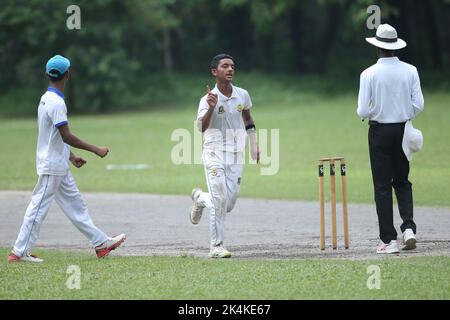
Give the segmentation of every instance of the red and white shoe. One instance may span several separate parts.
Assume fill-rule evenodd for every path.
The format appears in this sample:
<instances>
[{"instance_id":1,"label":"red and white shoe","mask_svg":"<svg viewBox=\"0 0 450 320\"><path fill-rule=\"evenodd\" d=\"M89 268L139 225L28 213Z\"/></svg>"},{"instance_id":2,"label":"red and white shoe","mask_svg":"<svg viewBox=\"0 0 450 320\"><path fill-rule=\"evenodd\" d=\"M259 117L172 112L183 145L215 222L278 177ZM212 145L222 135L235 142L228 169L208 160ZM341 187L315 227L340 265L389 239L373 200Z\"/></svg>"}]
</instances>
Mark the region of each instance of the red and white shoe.
<instances>
[{"instance_id":1,"label":"red and white shoe","mask_svg":"<svg viewBox=\"0 0 450 320\"><path fill-rule=\"evenodd\" d=\"M110 238L99 246L95 247L95 250L98 258L102 258L108 255L111 251L116 249L117 248L124 242L126 238L126 234L121 234L114 237Z\"/></svg>"},{"instance_id":2,"label":"red and white shoe","mask_svg":"<svg viewBox=\"0 0 450 320\"><path fill-rule=\"evenodd\" d=\"M43 261L43 259L41 259L34 255L28 254L22 257L20 257L16 255L13 253L11 253L8 257L8 263L19 262L25 262L38 263L42 263Z\"/></svg>"}]
</instances>

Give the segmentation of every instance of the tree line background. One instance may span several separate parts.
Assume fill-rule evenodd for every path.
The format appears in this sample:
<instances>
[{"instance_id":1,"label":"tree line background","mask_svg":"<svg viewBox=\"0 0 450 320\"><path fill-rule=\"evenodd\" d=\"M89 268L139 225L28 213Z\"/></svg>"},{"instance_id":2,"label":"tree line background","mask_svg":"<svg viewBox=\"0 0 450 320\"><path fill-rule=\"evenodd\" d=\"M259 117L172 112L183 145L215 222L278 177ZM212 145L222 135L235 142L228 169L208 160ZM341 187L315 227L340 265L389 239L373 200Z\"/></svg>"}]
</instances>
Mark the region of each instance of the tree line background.
<instances>
[{"instance_id":1,"label":"tree line background","mask_svg":"<svg viewBox=\"0 0 450 320\"><path fill-rule=\"evenodd\" d=\"M408 47L398 52L401 59L417 66L421 75L427 79L425 86L448 89L450 29L450 0L408 0L386 1L364 0L185 0L80 0L76 1L54 0L0 0L0 108L11 100L28 103L27 94L33 95L45 88L44 70L47 59L58 53L70 58L73 66L72 81L69 81L68 96L72 111L81 112L102 112L119 108L150 107L181 97L186 91L176 89L182 85L189 89L194 79L183 75L209 75L209 61L216 53L227 52L234 56L238 72L254 72L254 82L263 76L282 74L290 76L292 80L313 76L329 80L330 87L355 89L361 71L376 61L373 47L364 41L365 37L374 36L375 30L367 30L368 6L376 3L381 9L381 23L389 23L395 26L400 37L408 43ZM67 6L77 4L81 10L81 30L69 30L66 26ZM36 96L29 108L34 112Z\"/></svg>"}]
</instances>

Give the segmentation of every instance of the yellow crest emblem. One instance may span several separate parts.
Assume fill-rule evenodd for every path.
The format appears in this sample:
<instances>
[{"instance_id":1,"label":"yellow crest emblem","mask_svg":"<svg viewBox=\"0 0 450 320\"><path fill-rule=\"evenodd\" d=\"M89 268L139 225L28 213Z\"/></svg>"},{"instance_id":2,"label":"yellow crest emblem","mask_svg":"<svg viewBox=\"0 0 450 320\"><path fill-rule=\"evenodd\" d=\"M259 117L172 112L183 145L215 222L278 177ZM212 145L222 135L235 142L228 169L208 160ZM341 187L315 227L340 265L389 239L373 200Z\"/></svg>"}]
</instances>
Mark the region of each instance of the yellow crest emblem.
<instances>
[{"instance_id":1,"label":"yellow crest emblem","mask_svg":"<svg viewBox=\"0 0 450 320\"><path fill-rule=\"evenodd\" d=\"M241 104L240 103L237 107L237 111L240 112L242 112L244 108L245 107Z\"/></svg>"}]
</instances>

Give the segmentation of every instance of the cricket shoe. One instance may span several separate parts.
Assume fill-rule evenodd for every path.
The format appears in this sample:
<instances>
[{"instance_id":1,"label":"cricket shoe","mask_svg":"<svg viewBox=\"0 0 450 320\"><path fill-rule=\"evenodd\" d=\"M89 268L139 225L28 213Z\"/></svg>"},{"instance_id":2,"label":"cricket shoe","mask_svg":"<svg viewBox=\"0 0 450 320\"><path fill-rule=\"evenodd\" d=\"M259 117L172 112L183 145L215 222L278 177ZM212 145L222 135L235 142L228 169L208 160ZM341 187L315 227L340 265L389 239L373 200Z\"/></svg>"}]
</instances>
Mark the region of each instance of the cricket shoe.
<instances>
[{"instance_id":1,"label":"cricket shoe","mask_svg":"<svg viewBox=\"0 0 450 320\"><path fill-rule=\"evenodd\" d=\"M388 254L399 253L398 245L396 240L391 240L390 243L386 244L383 242L379 245L376 252L378 253L376 254Z\"/></svg>"},{"instance_id":2,"label":"cricket shoe","mask_svg":"<svg viewBox=\"0 0 450 320\"><path fill-rule=\"evenodd\" d=\"M401 249L404 250L412 250L416 248L416 238L412 229L409 228L405 230L403 234L403 241L404 247Z\"/></svg>"},{"instance_id":3,"label":"cricket shoe","mask_svg":"<svg viewBox=\"0 0 450 320\"><path fill-rule=\"evenodd\" d=\"M231 253L221 245L212 247L211 248L209 256L212 258L229 258L231 257Z\"/></svg>"},{"instance_id":4,"label":"cricket shoe","mask_svg":"<svg viewBox=\"0 0 450 320\"><path fill-rule=\"evenodd\" d=\"M110 238L99 246L95 247L95 250L98 258L102 258L108 255L111 251L116 249L117 248L124 242L126 238L126 234L121 234L114 237Z\"/></svg>"},{"instance_id":5,"label":"cricket shoe","mask_svg":"<svg viewBox=\"0 0 450 320\"><path fill-rule=\"evenodd\" d=\"M202 214L204 207L198 206L197 201L202 191L203 190L199 188L195 188L192 190L191 197L193 202L190 213L190 220L192 224L198 224L202 216Z\"/></svg>"},{"instance_id":6,"label":"cricket shoe","mask_svg":"<svg viewBox=\"0 0 450 320\"><path fill-rule=\"evenodd\" d=\"M8 257L8 261L9 263L18 262L25 262L38 263L42 263L43 261L43 259L41 259L34 255L28 254L22 257L20 257L16 255L13 253L11 253Z\"/></svg>"}]
</instances>

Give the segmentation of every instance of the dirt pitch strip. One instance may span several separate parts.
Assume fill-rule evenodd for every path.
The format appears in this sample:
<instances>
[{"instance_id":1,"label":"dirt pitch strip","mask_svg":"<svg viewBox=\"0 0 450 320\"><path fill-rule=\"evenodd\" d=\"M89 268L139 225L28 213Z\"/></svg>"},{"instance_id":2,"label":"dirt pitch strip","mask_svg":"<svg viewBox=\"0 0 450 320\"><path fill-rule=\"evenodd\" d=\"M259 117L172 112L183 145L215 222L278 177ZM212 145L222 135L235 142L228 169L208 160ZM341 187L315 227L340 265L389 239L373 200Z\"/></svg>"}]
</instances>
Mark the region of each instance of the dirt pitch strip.
<instances>
[{"instance_id":1,"label":"dirt pitch strip","mask_svg":"<svg viewBox=\"0 0 450 320\"><path fill-rule=\"evenodd\" d=\"M235 208L226 218L225 245L233 254L233 258L261 258L266 259L315 258L377 259L385 257L376 254L378 229L375 207L371 205L349 204L348 209L349 215L350 247L347 251L343 248L341 207L338 202L338 250L331 250L331 217L329 203L326 204L326 250L319 250L319 202L282 201L272 200L239 198ZM128 238L123 246L111 255L132 255L141 256L162 255L207 257L209 250L209 213L205 210L202 219L198 225L191 225L188 216L191 205L190 195L182 196L133 194L82 193L95 224L110 235L126 233ZM450 209L443 207L415 207L415 220L418 227L417 242L417 249L410 251L401 251L397 258L421 256L450 256ZM35 248L67 249L86 252L94 255L91 245L77 229L73 226L54 202L41 229ZM18 233L26 208L31 197L31 192L13 191L0 191L0 247L12 247ZM395 210L395 225L400 236L400 217Z\"/></svg>"}]
</instances>

